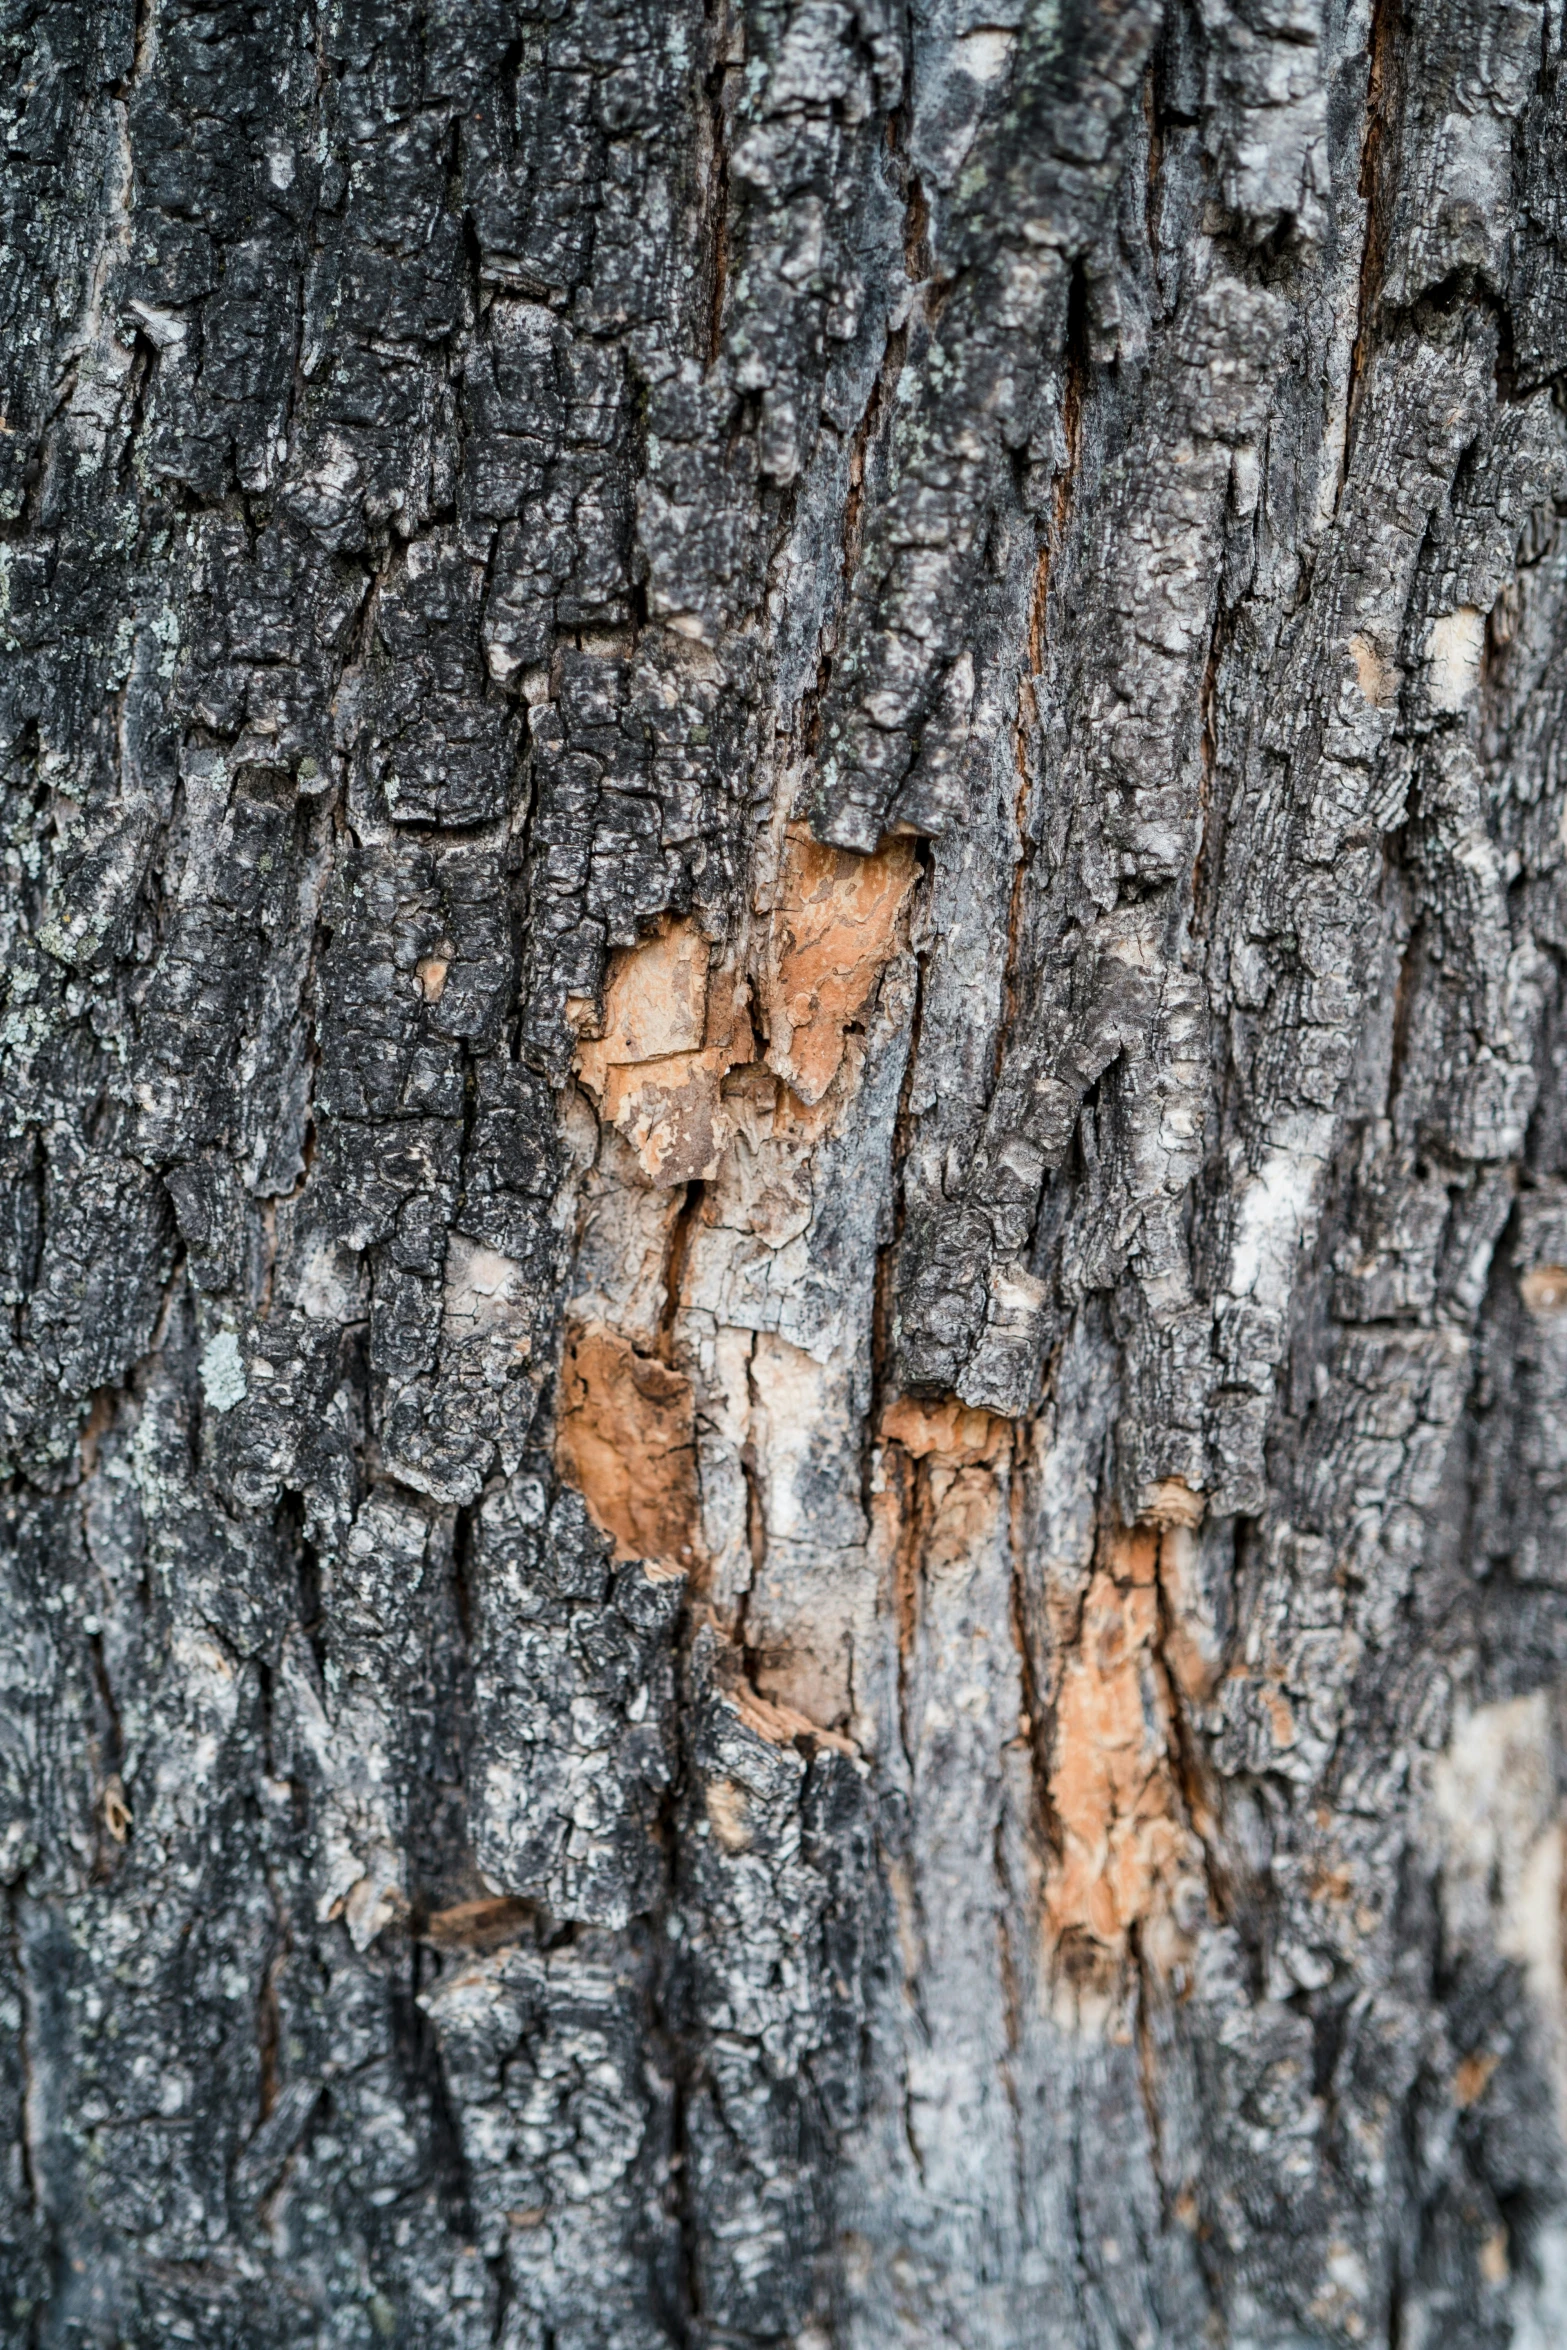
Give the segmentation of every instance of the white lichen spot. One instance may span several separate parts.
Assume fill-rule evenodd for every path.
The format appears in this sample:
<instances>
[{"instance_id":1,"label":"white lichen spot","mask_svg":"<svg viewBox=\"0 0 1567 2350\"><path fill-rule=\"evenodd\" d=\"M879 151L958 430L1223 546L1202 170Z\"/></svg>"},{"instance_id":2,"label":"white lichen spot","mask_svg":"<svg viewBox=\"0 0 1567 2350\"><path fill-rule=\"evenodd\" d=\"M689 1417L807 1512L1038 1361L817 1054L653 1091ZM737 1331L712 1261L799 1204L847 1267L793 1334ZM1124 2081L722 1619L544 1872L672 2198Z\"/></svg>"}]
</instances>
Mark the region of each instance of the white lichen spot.
<instances>
[{"instance_id":1,"label":"white lichen spot","mask_svg":"<svg viewBox=\"0 0 1567 2350\"><path fill-rule=\"evenodd\" d=\"M447 1337L458 1343L464 1338L526 1332L527 1314L519 1311L527 1296L527 1268L509 1257L456 1236L448 1247L444 1304Z\"/></svg>"},{"instance_id":2,"label":"white lichen spot","mask_svg":"<svg viewBox=\"0 0 1567 2350\"><path fill-rule=\"evenodd\" d=\"M1261 458L1255 446L1244 444L1233 449L1231 457L1231 501L1236 516L1241 519L1249 518L1256 510L1261 490Z\"/></svg>"},{"instance_id":3,"label":"white lichen spot","mask_svg":"<svg viewBox=\"0 0 1567 2350\"><path fill-rule=\"evenodd\" d=\"M1426 642L1426 655L1429 671L1429 697L1433 709L1457 713L1464 708L1478 684L1485 629L1485 613L1473 606L1461 606L1454 612L1436 617L1431 623Z\"/></svg>"},{"instance_id":4,"label":"white lichen spot","mask_svg":"<svg viewBox=\"0 0 1567 2350\"><path fill-rule=\"evenodd\" d=\"M954 45L957 57L968 77L982 87L987 87L1000 79L1007 71L1017 37L1011 30L987 27L959 36Z\"/></svg>"},{"instance_id":5,"label":"white lichen spot","mask_svg":"<svg viewBox=\"0 0 1567 2350\"><path fill-rule=\"evenodd\" d=\"M219 1413L226 1412L245 1399L248 1392L247 1379L237 1337L231 1330L219 1331L208 1343L201 1354L199 1369L205 1401L210 1409Z\"/></svg>"},{"instance_id":6,"label":"white lichen spot","mask_svg":"<svg viewBox=\"0 0 1567 2350\"><path fill-rule=\"evenodd\" d=\"M1501 1955L1519 1964L1532 1995L1540 2046L1555 2088L1558 2113L1567 2124L1567 2001L1563 1989L1563 1814L1559 1796L1549 1694L1540 1691L1477 1708L1463 1724L1433 1770L1432 1791L1443 1856L1442 1907L1451 1946Z\"/></svg>"},{"instance_id":7,"label":"white lichen spot","mask_svg":"<svg viewBox=\"0 0 1567 2350\"><path fill-rule=\"evenodd\" d=\"M1306 1227L1320 1163L1316 1156L1279 1148L1269 1153L1260 1170L1246 1182L1241 1192L1235 1226L1229 1287L1233 1296L1253 1296L1259 1305L1276 1310L1284 1304L1291 1289L1295 1254Z\"/></svg>"},{"instance_id":8,"label":"white lichen spot","mask_svg":"<svg viewBox=\"0 0 1567 2350\"><path fill-rule=\"evenodd\" d=\"M297 1302L302 1313L311 1321L331 1322L346 1319L355 1301L355 1284L347 1275L353 1261L332 1242L318 1243L306 1256L302 1265L297 1290Z\"/></svg>"}]
</instances>

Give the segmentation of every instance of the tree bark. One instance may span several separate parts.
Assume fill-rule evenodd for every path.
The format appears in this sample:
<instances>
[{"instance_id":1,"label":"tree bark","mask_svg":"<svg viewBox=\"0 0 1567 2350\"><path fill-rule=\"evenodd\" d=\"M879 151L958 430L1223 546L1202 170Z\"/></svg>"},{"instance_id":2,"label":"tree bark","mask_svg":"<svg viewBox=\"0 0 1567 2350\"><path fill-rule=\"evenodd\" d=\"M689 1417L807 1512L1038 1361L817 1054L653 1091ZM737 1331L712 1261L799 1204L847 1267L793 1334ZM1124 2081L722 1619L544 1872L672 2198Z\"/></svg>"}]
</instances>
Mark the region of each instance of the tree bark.
<instances>
[{"instance_id":1,"label":"tree bark","mask_svg":"<svg viewBox=\"0 0 1567 2350\"><path fill-rule=\"evenodd\" d=\"M134 0L22 0L6 15L0 732L4 745L4 1624L0 1720L4 2340L22 2346L792 2350L1528 2349L1567 2336L1567 988L1567 138L1559 0Z\"/></svg>"}]
</instances>

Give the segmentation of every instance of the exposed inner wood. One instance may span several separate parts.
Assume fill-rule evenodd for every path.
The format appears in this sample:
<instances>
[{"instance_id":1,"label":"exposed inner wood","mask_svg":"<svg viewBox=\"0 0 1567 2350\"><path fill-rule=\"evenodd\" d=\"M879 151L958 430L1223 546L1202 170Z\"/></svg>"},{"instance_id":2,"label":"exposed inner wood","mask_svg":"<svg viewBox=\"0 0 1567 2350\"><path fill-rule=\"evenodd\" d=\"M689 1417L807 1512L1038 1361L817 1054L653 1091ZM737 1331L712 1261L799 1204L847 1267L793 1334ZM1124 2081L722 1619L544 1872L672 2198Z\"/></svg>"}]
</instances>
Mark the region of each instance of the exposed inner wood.
<instances>
[{"instance_id":1,"label":"exposed inner wood","mask_svg":"<svg viewBox=\"0 0 1567 2350\"><path fill-rule=\"evenodd\" d=\"M568 1334L562 1361L557 1441L563 1470L585 1500L596 1522L614 1539L616 1555L690 1568L697 1558L699 1508L691 1384L683 1374L666 1363L639 1353L629 1341L604 1328L584 1326Z\"/></svg>"}]
</instances>

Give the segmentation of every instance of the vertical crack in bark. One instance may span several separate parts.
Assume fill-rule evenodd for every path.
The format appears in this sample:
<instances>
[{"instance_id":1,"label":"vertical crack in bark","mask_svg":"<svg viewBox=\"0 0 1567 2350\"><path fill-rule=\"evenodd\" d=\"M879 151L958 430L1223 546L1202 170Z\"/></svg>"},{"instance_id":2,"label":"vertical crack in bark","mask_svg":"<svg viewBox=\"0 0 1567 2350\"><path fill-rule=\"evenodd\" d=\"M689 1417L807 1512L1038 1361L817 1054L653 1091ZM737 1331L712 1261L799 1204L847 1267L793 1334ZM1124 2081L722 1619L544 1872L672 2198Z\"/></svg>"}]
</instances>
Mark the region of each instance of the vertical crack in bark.
<instances>
[{"instance_id":1,"label":"vertical crack in bark","mask_svg":"<svg viewBox=\"0 0 1567 2350\"><path fill-rule=\"evenodd\" d=\"M1052 1728L1047 1701L1039 1681L1034 1641L1028 1618L1026 1549L1023 1518L1025 1499L1023 1467L1031 1424L1025 1421L1015 1437L1008 1491L1008 1537L1010 1568L1010 1625L1017 1654L1024 1718L1020 1725L1029 1757L1033 1830L1038 1840L1041 1857L1060 1852L1062 1829L1051 1796L1051 1748Z\"/></svg>"},{"instance_id":2,"label":"vertical crack in bark","mask_svg":"<svg viewBox=\"0 0 1567 2350\"><path fill-rule=\"evenodd\" d=\"M1013 1944L1012 1921L1015 1896L1004 1848L1006 1825L1005 1788L992 1839L992 1866L996 1889L996 1925L998 1960L1003 1996L1004 2051L1001 2062L1002 2080L1008 2107L1012 2146L1012 2182L1017 2226L1023 2231L1027 2206L1027 2172L1018 2066L1023 2044L1022 1996Z\"/></svg>"},{"instance_id":3,"label":"vertical crack in bark","mask_svg":"<svg viewBox=\"0 0 1567 2350\"><path fill-rule=\"evenodd\" d=\"M1023 949L1023 923L1028 879L1035 853L1030 811L1033 788L1031 750L1039 722L1037 683L1043 671L1052 547L1048 537L1036 559L1027 618L1027 669L1020 678L1013 747L1017 782L1014 798L1015 855L1008 903L1003 988L1003 1012L995 1037L993 1082L999 1080L1008 1046L1014 1036L1018 1013L1018 977Z\"/></svg>"},{"instance_id":4,"label":"vertical crack in bark","mask_svg":"<svg viewBox=\"0 0 1567 2350\"><path fill-rule=\"evenodd\" d=\"M53 2217L44 2208L40 2154L42 2089L36 2051L38 2021L30 1976L21 1946L20 1917L26 1882L6 1889L7 1936L17 1985L20 2016L16 2044L21 2086L20 2110L19 2167L31 2214L46 2223L52 2241L55 2232Z\"/></svg>"},{"instance_id":5,"label":"vertical crack in bark","mask_svg":"<svg viewBox=\"0 0 1567 2350\"><path fill-rule=\"evenodd\" d=\"M98 1852L94 1868L95 1881L107 1882L113 1875L120 1859L117 1849L128 1842L134 1823L121 1775L124 1743L120 1711L107 1668L102 1630L88 1634L87 1647L104 1726L102 1737L91 1739L93 1773L98 1789L95 1824L98 1834Z\"/></svg>"},{"instance_id":6,"label":"vertical crack in bark","mask_svg":"<svg viewBox=\"0 0 1567 2350\"><path fill-rule=\"evenodd\" d=\"M1358 413L1368 373L1386 261L1391 193L1387 149L1397 107L1397 50L1401 27L1402 0L1374 0L1368 43L1366 122L1360 162L1359 193L1366 205L1365 233L1359 279L1356 326L1350 361L1344 445L1339 484L1340 498L1348 477Z\"/></svg>"},{"instance_id":7,"label":"vertical crack in bark","mask_svg":"<svg viewBox=\"0 0 1567 2350\"><path fill-rule=\"evenodd\" d=\"M459 2117L450 2091L439 2034L420 2002L423 1945L416 1935L407 1936L405 1985L392 1989L394 2032L407 2079L424 2104L433 2182L453 2234L470 2245L475 2234L472 2183Z\"/></svg>"},{"instance_id":8,"label":"vertical crack in bark","mask_svg":"<svg viewBox=\"0 0 1567 2350\"><path fill-rule=\"evenodd\" d=\"M717 366L722 354L723 316L728 276L729 215L731 196L728 151L728 92L730 24L729 0L707 0L709 35L713 60L707 76L708 204L710 218L708 270L709 286L706 349L706 364L709 370Z\"/></svg>"},{"instance_id":9,"label":"vertical crack in bark","mask_svg":"<svg viewBox=\"0 0 1567 2350\"><path fill-rule=\"evenodd\" d=\"M703 2312L700 2288L699 2223L693 2182L688 2116L689 2103L693 2084L683 2064L676 2072L673 2096L670 2161L676 2188L676 2222L679 2259L679 2302L673 2314L676 2345L682 2350L695 2343Z\"/></svg>"},{"instance_id":10,"label":"vertical crack in bark","mask_svg":"<svg viewBox=\"0 0 1567 2350\"><path fill-rule=\"evenodd\" d=\"M751 1565L750 1579L740 1597L736 1612L734 1637L744 1659L748 1679L755 1685L757 1660L747 1641L747 1623L750 1601L764 1573L768 1552L766 1498L754 1438L749 1434L739 1454L746 1498L746 1536ZM763 1401L755 1374L756 1337L753 1333L746 1364L747 1396L753 1423Z\"/></svg>"},{"instance_id":11,"label":"vertical crack in bark","mask_svg":"<svg viewBox=\"0 0 1567 2350\"><path fill-rule=\"evenodd\" d=\"M477 1512L471 1505L456 1510L453 1529L452 1564L452 1581L455 1612L465 1654L471 1653L474 1634L473 1601L473 1573Z\"/></svg>"},{"instance_id":12,"label":"vertical crack in bark","mask_svg":"<svg viewBox=\"0 0 1567 2350\"><path fill-rule=\"evenodd\" d=\"M679 1209L670 1227L663 1277L664 1300L658 1328L657 1350L660 1359L669 1364L673 1359L687 1267L693 1236L701 1216L707 1193L706 1181L694 1180L684 1185Z\"/></svg>"},{"instance_id":13,"label":"vertical crack in bark","mask_svg":"<svg viewBox=\"0 0 1567 2350\"><path fill-rule=\"evenodd\" d=\"M913 2093L906 2078L900 2107L904 2139L916 2177L922 2191L927 2188L926 2167L914 2123ZM920 2016L921 2029L929 2041L929 2027Z\"/></svg>"},{"instance_id":14,"label":"vertical crack in bark","mask_svg":"<svg viewBox=\"0 0 1567 2350\"><path fill-rule=\"evenodd\" d=\"M700 2316L699 2222L692 2166L688 2113L701 2062L685 2024L686 1987L679 1971L685 1967L682 1906L680 1810L695 1775L690 1709L681 1703L676 1716L677 1749L674 1774L657 1809L656 1838L662 1859L659 1895L648 1916L649 1953L646 1978L650 2043L669 2093L669 2148L660 2205L672 2229L675 2258L673 2306L661 2286L668 2269L660 2260L655 2302L676 2350L695 2345ZM652 2127L658 2122L654 2065L643 2066L644 2110ZM692 1615L688 1609L681 1627L679 1672L682 1684L688 1680Z\"/></svg>"},{"instance_id":15,"label":"vertical crack in bark","mask_svg":"<svg viewBox=\"0 0 1567 2350\"><path fill-rule=\"evenodd\" d=\"M1014 801L1016 851L1008 907L1002 1017L995 1036L993 1083L999 1081L1004 1059L1016 1027L1026 891L1035 849L1031 804L1034 782L1031 753L1039 724L1037 684L1045 668L1049 597L1053 564L1062 556L1072 515L1082 451L1083 413L1091 382L1086 275L1080 261L1073 266L1068 291L1060 424L1065 460L1052 479L1050 515L1034 567L1025 626L1026 667L1020 678L1012 748L1018 780Z\"/></svg>"},{"instance_id":16,"label":"vertical crack in bark","mask_svg":"<svg viewBox=\"0 0 1567 2350\"><path fill-rule=\"evenodd\" d=\"M1159 2198L1162 2225L1169 2226L1173 2214L1164 2158L1163 2121L1159 2100L1157 2054L1154 2044L1150 2007L1153 1985L1144 1950L1141 1928L1135 1924L1128 1933L1128 1956L1135 1989L1136 2011L1134 2030L1138 2089L1148 2136L1151 2169Z\"/></svg>"},{"instance_id":17,"label":"vertical crack in bark","mask_svg":"<svg viewBox=\"0 0 1567 2350\"><path fill-rule=\"evenodd\" d=\"M324 1687L327 1664L326 1623L324 1618L322 1563L318 1549L305 1532L304 1496L285 1488L278 1512L280 1542L292 1551L294 1564L294 1602L298 1627L308 1643Z\"/></svg>"},{"instance_id":18,"label":"vertical crack in bark","mask_svg":"<svg viewBox=\"0 0 1567 2350\"><path fill-rule=\"evenodd\" d=\"M276 1943L261 1976L256 2009L256 2032L258 2091L256 2125L265 2123L276 2108L280 2085L281 2010L278 1994L279 1979L285 1969L291 1949L287 1910L269 1873L269 1885L276 1924Z\"/></svg>"},{"instance_id":19,"label":"vertical crack in bark","mask_svg":"<svg viewBox=\"0 0 1567 2350\"><path fill-rule=\"evenodd\" d=\"M1192 1722L1182 1677L1172 1661L1172 1649L1190 1646L1176 1621L1174 1601L1163 1553L1166 1535L1161 1535L1161 1559L1156 1581L1157 1617L1154 1638L1154 1657L1164 1698L1169 1728L1169 1759L1187 1821L1200 1847L1209 1897L1216 1918L1232 1924L1235 1904L1218 1831L1200 1742ZM1220 1667L1212 1666L1212 1678L1217 1682Z\"/></svg>"},{"instance_id":20,"label":"vertical crack in bark","mask_svg":"<svg viewBox=\"0 0 1567 2350\"><path fill-rule=\"evenodd\" d=\"M929 1516L928 1475L923 1464L910 1456L901 1445L887 1444L883 1451L884 1471L894 1483L897 1533L893 1557L893 1603L897 1642L897 1691L899 1734L905 1768L911 1784L916 1770L909 1723L911 1657L918 1629L920 1593L920 1551Z\"/></svg>"},{"instance_id":21,"label":"vertical crack in bark","mask_svg":"<svg viewBox=\"0 0 1567 2350\"><path fill-rule=\"evenodd\" d=\"M129 73L120 81L111 85L112 94L121 101L130 99L144 79L150 62L156 33L158 0L135 0L132 30L132 59Z\"/></svg>"},{"instance_id":22,"label":"vertical crack in bark","mask_svg":"<svg viewBox=\"0 0 1567 2350\"><path fill-rule=\"evenodd\" d=\"M1199 801L1198 842L1192 869L1192 928L1199 935L1207 934L1211 900L1217 896L1222 858L1223 818L1216 797L1220 712L1219 677L1231 629L1231 616L1221 599L1212 622L1198 700L1199 736Z\"/></svg>"},{"instance_id":23,"label":"vertical crack in bark","mask_svg":"<svg viewBox=\"0 0 1567 2350\"><path fill-rule=\"evenodd\" d=\"M842 613L837 629L840 636L847 618L848 600L858 570L863 546L867 499L866 474L874 444L888 425L908 348L908 329L902 325L888 330L882 358L863 411L851 437L841 545Z\"/></svg>"},{"instance_id":24,"label":"vertical crack in bark","mask_svg":"<svg viewBox=\"0 0 1567 2350\"><path fill-rule=\"evenodd\" d=\"M851 597L863 550L867 500L867 470L874 445L887 425L909 346L907 325L888 329L882 357L863 410L850 438L846 490L840 538L838 611L824 629L815 678L803 696L795 725L801 757L812 761L819 755L822 717L837 658L842 650L849 619Z\"/></svg>"},{"instance_id":25,"label":"vertical crack in bark","mask_svg":"<svg viewBox=\"0 0 1567 2350\"><path fill-rule=\"evenodd\" d=\"M916 1130L911 1098L920 1065L927 978L927 952L923 948L915 952L913 997L909 1018L908 1040L893 1127L889 1172L892 1229L877 1250L872 1308L870 1397L861 1450L861 1501L867 1526L873 1524L873 1487L875 1452L891 1392L897 1349L897 1268L907 1219L906 1165ZM931 844L923 839L915 844L918 873L912 894L916 925L920 908L926 904L935 885Z\"/></svg>"},{"instance_id":26,"label":"vertical crack in bark","mask_svg":"<svg viewBox=\"0 0 1567 2350\"><path fill-rule=\"evenodd\" d=\"M1161 249L1159 217L1164 156L1164 125L1158 102L1158 78L1161 68L1161 57L1157 47L1142 78L1141 101L1147 141L1144 186L1144 224L1150 253L1157 265Z\"/></svg>"},{"instance_id":27,"label":"vertical crack in bark","mask_svg":"<svg viewBox=\"0 0 1567 2350\"><path fill-rule=\"evenodd\" d=\"M822 716L836 661L841 652L864 542L868 494L867 474L874 446L891 421L898 383L909 352L909 326L906 318L887 329L882 356L863 409L850 437L839 559L839 608L819 655L816 678L803 698L796 726L802 756L814 760L819 753ZM924 296L927 317L939 291L931 282L933 263L929 239L930 208L918 178L909 168L904 145L912 59L906 69L903 99L888 119L888 143L901 179L904 205L902 264L912 300Z\"/></svg>"},{"instance_id":28,"label":"vertical crack in bark","mask_svg":"<svg viewBox=\"0 0 1567 2350\"><path fill-rule=\"evenodd\" d=\"M1384 1112L1397 1134L1396 1115L1408 1059L1412 1027L1418 1002L1427 949L1427 916L1420 909L1410 923L1401 946L1394 990ZM1389 842L1389 863L1397 863L1399 835Z\"/></svg>"}]
</instances>

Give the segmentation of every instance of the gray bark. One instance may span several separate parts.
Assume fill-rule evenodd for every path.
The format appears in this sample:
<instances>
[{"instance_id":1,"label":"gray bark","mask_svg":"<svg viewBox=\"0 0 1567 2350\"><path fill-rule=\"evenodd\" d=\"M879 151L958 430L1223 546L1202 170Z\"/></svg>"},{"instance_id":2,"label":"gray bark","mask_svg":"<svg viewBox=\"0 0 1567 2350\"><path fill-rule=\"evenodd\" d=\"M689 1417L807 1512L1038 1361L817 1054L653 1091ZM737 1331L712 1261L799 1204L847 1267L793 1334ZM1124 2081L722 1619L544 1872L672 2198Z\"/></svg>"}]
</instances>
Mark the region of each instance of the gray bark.
<instances>
[{"instance_id":1,"label":"gray bark","mask_svg":"<svg viewBox=\"0 0 1567 2350\"><path fill-rule=\"evenodd\" d=\"M501 2350L1161 2350L1546 2346L1567 2337L1567 849L1567 130L1555 0L16 0L0 20L6 165L0 478L4 1222L0 2338L27 2347L499 2345Z\"/></svg>"}]
</instances>

